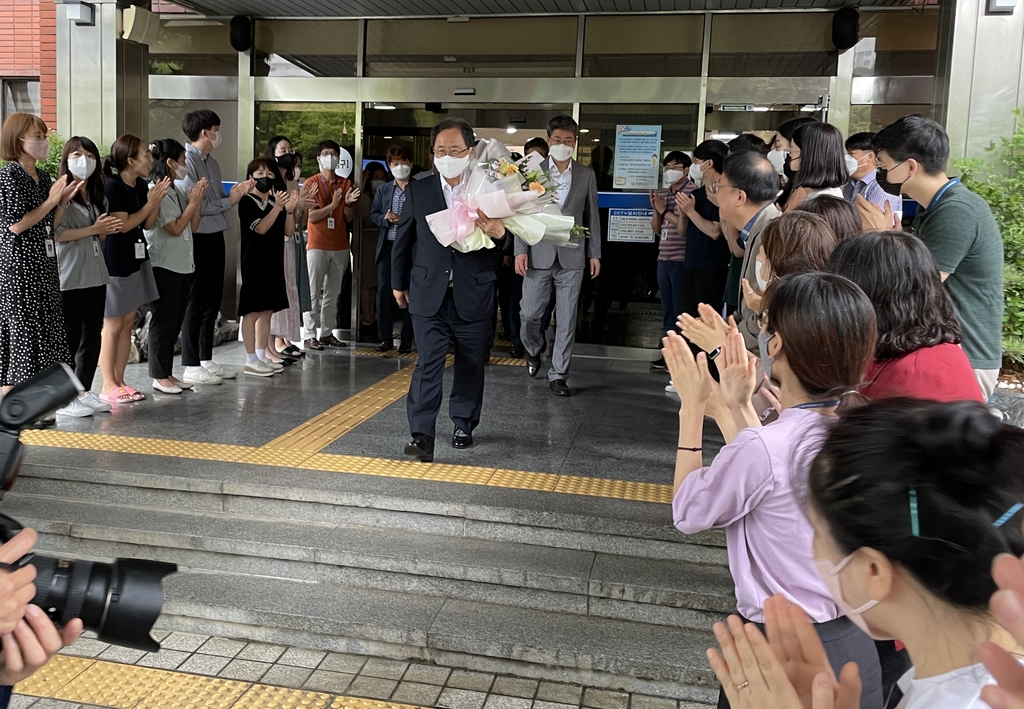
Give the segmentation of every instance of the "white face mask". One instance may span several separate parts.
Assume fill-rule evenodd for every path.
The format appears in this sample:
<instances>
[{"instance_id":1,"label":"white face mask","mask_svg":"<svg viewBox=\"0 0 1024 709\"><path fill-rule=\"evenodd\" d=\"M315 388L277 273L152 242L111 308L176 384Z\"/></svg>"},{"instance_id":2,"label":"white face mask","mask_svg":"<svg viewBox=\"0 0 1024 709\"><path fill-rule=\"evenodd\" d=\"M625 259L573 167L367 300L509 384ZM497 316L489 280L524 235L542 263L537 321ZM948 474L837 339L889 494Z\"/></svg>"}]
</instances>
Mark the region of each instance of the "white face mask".
<instances>
[{"instance_id":1,"label":"white face mask","mask_svg":"<svg viewBox=\"0 0 1024 709\"><path fill-rule=\"evenodd\" d=\"M83 181L93 174L97 165L97 161L89 156L83 155L68 159L68 171L76 178Z\"/></svg>"},{"instance_id":2,"label":"white face mask","mask_svg":"<svg viewBox=\"0 0 1024 709\"><path fill-rule=\"evenodd\" d=\"M674 184L683 178L685 173L682 170L671 168L663 170L663 182L665 187L668 187Z\"/></svg>"},{"instance_id":3,"label":"white face mask","mask_svg":"<svg viewBox=\"0 0 1024 709\"><path fill-rule=\"evenodd\" d=\"M703 174L703 169L701 164L697 162L693 162L689 168L689 175L690 179L696 182L701 181Z\"/></svg>"},{"instance_id":4,"label":"white face mask","mask_svg":"<svg viewBox=\"0 0 1024 709\"><path fill-rule=\"evenodd\" d=\"M781 176L785 174L784 171L785 159L788 151L773 149L767 154L767 158L777 173Z\"/></svg>"},{"instance_id":5,"label":"white face mask","mask_svg":"<svg viewBox=\"0 0 1024 709\"><path fill-rule=\"evenodd\" d=\"M434 165L438 172L444 177L448 179L454 179L462 175L468 167L469 159L468 155L458 158L446 155L442 157L438 157L434 159Z\"/></svg>"},{"instance_id":6,"label":"white face mask","mask_svg":"<svg viewBox=\"0 0 1024 709\"><path fill-rule=\"evenodd\" d=\"M570 159L574 149L570 146L561 144L550 145L549 152L550 157L557 162L564 162Z\"/></svg>"},{"instance_id":7,"label":"white face mask","mask_svg":"<svg viewBox=\"0 0 1024 709\"><path fill-rule=\"evenodd\" d=\"M852 176L860 167L860 165L856 158L848 154L844 156L844 157L847 170L848 174Z\"/></svg>"},{"instance_id":8,"label":"white face mask","mask_svg":"<svg viewBox=\"0 0 1024 709\"><path fill-rule=\"evenodd\" d=\"M45 139L23 139L25 152L39 162L45 161L49 157L50 151L50 143Z\"/></svg>"},{"instance_id":9,"label":"white face mask","mask_svg":"<svg viewBox=\"0 0 1024 709\"><path fill-rule=\"evenodd\" d=\"M222 135L218 129L213 135L211 139L211 144L213 148L217 147L221 144L222 140Z\"/></svg>"},{"instance_id":10,"label":"white face mask","mask_svg":"<svg viewBox=\"0 0 1024 709\"><path fill-rule=\"evenodd\" d=\"M321 169L325 171L333 171L339 166L339 156L332 154L325 155L321 155L318 159L318 163Z\"/></svg>"},{"instance_id":11,"label":"white face mask","mask_svg":"<svg viewBox=\"0 0 1024 709\"><path fill-rule=\"evenodd\" d=\"M188 170L187 165L176 165L174 172L174 178L179 181L185 179L188 175Z\"/></svg>"},{"instance_id":12,"label":"white face mask","mask_svg":"<svg viewBox=\"0 0 1024 709\"><path fill-rule=\"evenodd\" d=\"M766 262L766 260L756 260L756 279L761 293L764 293L768 285L768 280L764 277L763 272Z\"/></svg>"},{"instance_id":13,"label":"white face mask","mask_svg":"<svg viewBox=\"0 0 1024 709\"><path fill-rule=\"evenodd\" d=\"M411 165L399 164L391 167L392 173L397 180L406 180L411 174Z\"/></svg>"},{"instance_id":14,"label":"white face mask","mask_svg":"<svg viewBox=\"0 0 1024 709\"><path fill-rule=\"evenodd\" d=\"M889 638L877 637L872 634L862 614L866 612L877 605L879 601L871 600L856 609L852 608L844 599L839 574L850 562L854 558L852 554L842 560L838 565L827 559L815 559L814 562L824 583L827 587L834 601L841 612L845 615L859 628L872 639L879 640L885 640Z\"/></svg>"}]
</instances>

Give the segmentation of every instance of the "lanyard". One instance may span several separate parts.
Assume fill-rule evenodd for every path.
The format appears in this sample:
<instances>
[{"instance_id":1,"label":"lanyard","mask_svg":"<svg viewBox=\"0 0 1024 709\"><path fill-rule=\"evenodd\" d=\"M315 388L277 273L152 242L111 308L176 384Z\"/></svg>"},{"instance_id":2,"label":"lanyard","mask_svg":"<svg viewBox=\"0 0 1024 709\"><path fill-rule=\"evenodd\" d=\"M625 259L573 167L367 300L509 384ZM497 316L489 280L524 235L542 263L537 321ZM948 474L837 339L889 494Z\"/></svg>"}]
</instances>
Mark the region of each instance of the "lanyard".
<instances>
[{"instance_id":1,"label":"lanyard","mask_svg":"<svg viewBox=\"0 0 1024 709\"><path fill-rule=\"evenodd\" d=\"M961 179L957 177L949 180L939 191L933 198L928 208L931 209L937 204L949 188L955 184L960 183Z\"/></svg>"},{"instance_id":2,"label":"lanyard","mask_svg":"<svg viewBox=\"0 0 1024 709\"><path fill-rule=\"evenodd\" d=\"M326 194L328 204L333 198L334 194L341 186L341 180L338 180L332 183L328 183L323 177L322 174L318 174L317 177L319 187L323 189ZM332 184L337 186L332 188Z\"/></svg>"},{"instance_id":3,"label":"lanyard","mask_svg":"<svg viewBox=\"0 0 1024 709\"><path fill-rule=\"evenodd\" d=\"M841 400L835 400L812 402L808 402L794 406L791 408L800 409L831 408L841 405Z\"/></svg>"}]
</instances>

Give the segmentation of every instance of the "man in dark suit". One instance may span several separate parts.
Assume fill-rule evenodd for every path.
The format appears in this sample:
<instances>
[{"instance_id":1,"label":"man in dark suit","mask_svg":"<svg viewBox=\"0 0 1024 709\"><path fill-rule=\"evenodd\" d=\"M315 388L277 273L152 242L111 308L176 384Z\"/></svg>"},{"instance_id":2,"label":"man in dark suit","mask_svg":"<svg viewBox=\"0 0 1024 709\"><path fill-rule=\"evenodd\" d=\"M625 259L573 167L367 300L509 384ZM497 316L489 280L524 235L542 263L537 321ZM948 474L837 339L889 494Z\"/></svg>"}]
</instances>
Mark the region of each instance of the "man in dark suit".
<instances>
[{"instance_id":1,"label":"man in dark suit","mask_svg":"<svg viewBox=\"0 0 1024 709\"><path fill-rule=\"evenodd\" d=\"M394 145L387 152L388 167L395 179L382 185L375 194L370 217L372 222L380 228L375 254L375 262L378 268L378 286L376 302L378 330L380 343L376 349L379 353L393 350L393 308L394 298L391 278L392 274L392 253L400 217L404 209L406 190L409 184L412 164L412 153L407 147ZM413 332L412 318L407 312L403 319L399 352L406 353L411 351Z\"/></svg>"},{"instance_id":2,"label":"man in dark suit","mask_svg":"<svg viewBox=\"0 0 1024 709\"><path fill-rule=\"evenodd\" d=\"M501 221L480 215L476 223L499 247L463 253L439 243L428 225L426 217L451 207L464 188L463 179L470 165L475 138L472 127L460 118L446 118L432 129L430 138L436 175L409 184L394 244L392 259L392 284L399 306L410 310L419 358L409 389L407 409L412 441L405 447L405 453L427 463L433 460L436 422L442 399L445 361L451 339L455 342L454 380L450 396L449 413L455 425L451 443L457 449L473 445L472 433L480 420L488 342L491 335L496 279L508 236Z\"/></svg>"},{"instance_id":3,"label":"man in dark suit","mask_svg":"<svg viewBox=\"0 0 1024 709\"><path fill-rule=\"evenodd\" d=\"M576 225L590 229L590 238L576 238L570 245L558 247L542 242L530 247L519 238L515 243L515 269L524 279L521 305L522 335L529 376L534 377L540 369L544 343L542 324L553 284L555 291L556 333L548 376L550 389L557 396L570 396L566 381L576 334L577 308L585 272L595 279L600 274L601 239L597 181L594 170L572 159L579 133L578 125L572 117L562 115L551 119L548 128L549 155L542 165L557 193L557 203L563 215L574 216Z\"/></svg>"}]
</instances>

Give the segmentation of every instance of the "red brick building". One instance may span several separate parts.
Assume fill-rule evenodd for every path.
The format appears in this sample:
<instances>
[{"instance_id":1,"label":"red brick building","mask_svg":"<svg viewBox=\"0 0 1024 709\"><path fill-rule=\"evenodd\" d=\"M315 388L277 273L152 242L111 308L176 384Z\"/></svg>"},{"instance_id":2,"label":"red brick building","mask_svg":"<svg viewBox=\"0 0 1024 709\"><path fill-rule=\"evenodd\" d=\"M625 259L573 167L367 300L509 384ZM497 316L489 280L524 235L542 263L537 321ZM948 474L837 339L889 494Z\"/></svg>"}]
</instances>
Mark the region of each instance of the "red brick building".
<instances>
[{"instance_id":1,"label":"red brick building","mask_svg":"<svg viewBox=\"0 0 1024 709\"><path fill-rule=\"evenodd\" d=\"M56 6L53 0L0 0L0 110L4 116L17 111L31 112L41 116L50 127L56 127L57 112L56 65L57 59L56 36Z\"/></svg>"}]
</instances>

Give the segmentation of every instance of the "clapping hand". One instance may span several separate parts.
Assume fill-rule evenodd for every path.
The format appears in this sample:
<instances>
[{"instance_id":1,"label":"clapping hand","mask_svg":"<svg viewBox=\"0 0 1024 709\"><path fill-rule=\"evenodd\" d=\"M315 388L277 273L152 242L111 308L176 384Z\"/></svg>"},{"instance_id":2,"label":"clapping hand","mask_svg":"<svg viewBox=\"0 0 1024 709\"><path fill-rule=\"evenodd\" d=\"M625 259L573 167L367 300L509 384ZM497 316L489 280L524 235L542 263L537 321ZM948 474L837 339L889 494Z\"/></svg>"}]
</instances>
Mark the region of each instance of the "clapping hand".
<instances>
[{"instance_id":1,"label":"clapping hand","mask_svg":"<svg viewBox=\"0 0 1024 709\"><path fill-rule=\"evenodd\" d=\"M284 191L272 190L271 195L274 201L275 207L281 209L286 209L288 205L288 193Z\"/></svg>"},{"instance_id":2,"label":"clapping hand","mask_svg":"<svg viewBox=\"0 0 1024 709\"><path fill-rule=\"evenodd\" d=\"M714 381L709 372L706 353L700 352L695 360L689 345L683 337L671 330L663 340L663 353L671 378L672 384L679 396L683 407L705 406L712 394Z\"/></svg>"},{"instance_id":3,"label":"clapping hand","mask_svg":"<svg viewBox=\"0 0 1024 709\"><path fill-rule=\"evenodd\" d=\"M359 198L362 192L357 188L353 188L344 196L345 205L349 206L355 203Z\"/></svg>"},{"instance_id":4,"label":"clapping hand","mask_svg":"<svg viewBox=\"0 0 1024 709\"><path fill-rule=\"evenodd\" d=\"M855 207L860 215L864 231L902 230L902 223L898 216L893 213L888 199L881 208L870 202L862 195L858 194L855 199Z\"/></svg>"},{"instance_id":5,"label":"clapping hand","mask_svg":"<svg viewBox=\"0 0 1024 709\"><path fill-rule=\"evenodd\" d=\"M745 302L750 309L756 313L760 313L763 302L763 294L757 293L752 287L746 278L741 279L744 297Z\"/></svg>"},{"instance_id":6,"label":"clapping hand","mask_svg":"<svg viewBox=\"0 0 1024 709\"><path fill-rule=\"evenodd\" d=\"M108 214L103 214L98 217L94 224L95 235L100 236L104 236L120 232L123 226L122 221Z\"/></svg>"},{"instance_id":7,"label":"clapping hand","mask_svg":"<svg viewBox=\"0 0 1024 709\"><path fill-rule=\"evenodd\" d=\"M680 192L675 195L675 201L678 211L682 214L688 215L694 209L695 199L691 194L686 194Z\"/></svg>"},{"instance_id":8,"label":"clapping hand","mask_svg":"<svg viewBox=\"0 0 1024 709\"><path fill-rule=\"evenodd\" d=\"M1003 554L995 558L992 567L992 575L999 589L991 598L990 608L995 618L1013 637L1019 645L1024 643L1024 562L1011 555ZM1003 648L992 642L984 642L978 649L979 657L998 684L984 687L981 692L981 699L995 709L1024 709L1024 668L1016 657Z\"/></svg>"},{"instance_id":9,"label":"clapping hand","mask_svg":"<svg viewBox=\"0 0 1024 709\"><path fill-rule=\"evenodd\" d=\"M252 191L255 186L255 179L249 178L242 182L240 182L231 188L228 195L230 203L233 205L237 204L244 196Z\"/></svg>"},{"instance_id":10,"label":"clapping hand","mask_svg":"<svg viewBox=\"0 0 1024 709\"><path fill-rule=\"evenodd\" d=\"M297 192L284 193L284 203L285 209L288 214L294 214L299 201L299 196Z\"/></svg>"},{"instance_id":11,"label":"clapping hand","mask_svg":"<svg viewBox=\"0 0 1024 709\"><path fill-rule=\"evenodd\" d=\"M160 203L167 194L171 186L171 181L169 177L166 177L153 184L147 196L147 202L151 205L159 205Z\"/></svg>"},{"instance_id":12,"label":"clapping hand","mask_svg":"<svg viewBox=\"0 0 1024 709\"><path fill-rule=\"evenodd\" d=\"M203 196L208 186L207 178L204 177L198 182L193 185L188 194L189 200L189 204L201 204Z\"/></svg>"},{"instance_id":13,"label":"clapping hand","mask_svg":"<svg viewBox=\"0 0 1024 709\"><path fill-rule=\"evenodd\" d=\"M722 353L716 360L720 376L720 384L724 403L731 411L750 405L751 398L757 386L757 360L749 357L742 336L734 328L727 337Z\"/></svg>"},{"instance_id":14,"label":"clapping hand","mask_svg":"<svg viewBox=\"0 0 1024 709\"><path fill-rule=\"evenodd\" d=\"M699 319L685 313L679 316L677 324L685 337L706 352L710 352L719 347L724 347L727 334L737 327L731 315L728 322L724 321L716 310L709 305L702 303L698 307Z\"/></svg>"},{"instance_id":15,"label":"clapping hand","mask_svg":"<svg viewBox=\"0 0 1024 709\"><path fill-rule=\"evenodd\" d=\"M59 190L58 199L58 203L62 208L68 204L80 187L79 183L69 179L65 174L51 187L50 193L51 199L55 194L54 188L60 184L64 185Z\"/></svg>"},{"instance_id":16,"label":"clapping hand","mask_svg":"<svg viewBox=\"0 0 1024 709\"><path fill-rule=\"evenodd\" d=\"M652 206L657 213L662 214L666 211L666 206L665 195L659 192L651 190L650 195L650 202Z\"/></svg>"}]
</instances>

